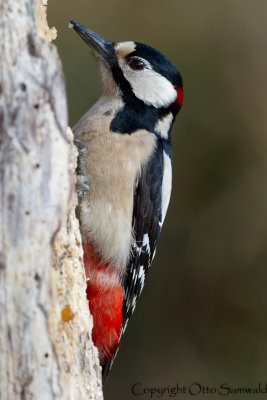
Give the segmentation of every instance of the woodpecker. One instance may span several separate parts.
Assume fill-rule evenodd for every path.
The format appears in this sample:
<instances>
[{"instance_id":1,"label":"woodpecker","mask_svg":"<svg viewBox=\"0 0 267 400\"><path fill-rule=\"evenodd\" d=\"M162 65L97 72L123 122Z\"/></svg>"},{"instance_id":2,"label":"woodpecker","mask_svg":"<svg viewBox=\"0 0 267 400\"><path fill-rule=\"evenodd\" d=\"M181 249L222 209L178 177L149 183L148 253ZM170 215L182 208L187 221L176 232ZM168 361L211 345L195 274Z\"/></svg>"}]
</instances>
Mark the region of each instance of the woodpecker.
<instances>
[{"instance_id":1,"label":"woodpecker","mask_svg":"<svg viewBox=\"0 0 267 400\"><path fill-rule=\"evenodd\" d=\"M103 378L103 382L108 374L117 351L128 321L134 310L142 289L153 258L170 199L172 180L171 128L177 114L183 104L183 93L182 78L173 64L162 54L148 45L133 41L119 42L111 42L77 22L70 20L70 25L89 46L98 61L101 73L103 86L102 94L97 102L78 122L73 128L74 136L86 148L85 174L90 189L84 193L79 203L79 217L83 243L85 272L87 279L87 296L94 324L92 334L93 341L98 349Z\"/></svg>"}]
</instances>

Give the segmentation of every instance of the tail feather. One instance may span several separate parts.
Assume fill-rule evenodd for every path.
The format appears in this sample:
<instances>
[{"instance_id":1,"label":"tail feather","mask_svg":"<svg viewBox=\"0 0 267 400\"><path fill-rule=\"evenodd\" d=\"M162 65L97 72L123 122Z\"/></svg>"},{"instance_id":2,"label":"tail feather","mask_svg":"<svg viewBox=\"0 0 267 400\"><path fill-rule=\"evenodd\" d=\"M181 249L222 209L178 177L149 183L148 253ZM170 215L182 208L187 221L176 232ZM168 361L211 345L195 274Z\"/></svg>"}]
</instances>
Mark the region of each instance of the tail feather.
<instances>
[{"instance_id":1,"label":"tail feather","mask_svg":"<svg viewBox=\"0 0 267 400\"><path fill-rule=\"evenodd\" d=\"M110 359L106 364L102 365L102 382L104 386L107 377L109 373L113 363L113 359Z\"/></svg>"},{"instance_id":2,"label":"tail feather","mask_svg":"<svg viewBox=\"0 0 267 400\"><path fill-rule=\"evenodd\" d=\"M115 352L114 354L113 352L112 358L109 360L103 365L102 366L102 380L104 386L104 384L106 379L109 374L111 368L113 364L113 363L118 351L118 347Z\"/></svg>"}]
</instances>

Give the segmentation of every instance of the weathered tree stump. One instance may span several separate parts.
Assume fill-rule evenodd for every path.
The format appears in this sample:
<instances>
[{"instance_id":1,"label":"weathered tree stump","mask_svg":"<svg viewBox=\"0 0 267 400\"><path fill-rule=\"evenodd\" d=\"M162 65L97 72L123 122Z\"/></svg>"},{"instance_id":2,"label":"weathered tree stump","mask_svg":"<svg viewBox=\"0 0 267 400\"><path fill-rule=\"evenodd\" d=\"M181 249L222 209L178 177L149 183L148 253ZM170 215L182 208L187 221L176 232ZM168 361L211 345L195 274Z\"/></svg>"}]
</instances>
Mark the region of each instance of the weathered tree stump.
<instances>
[{"instance_id":1,"label":"weathered tree stump","mask_svg":"<svg viewBox=\"0 0 267 400\"><path fill-rule=\"evenodd\" d=\"M76 150L72 144L72 132L67 130L67 108L64 78L55 46L49 43L55 32L48 29L46 19L46 0L0 0L0 205L0 400L102 399L101 373L96 350L91 339L92 319L89 312L85 291L86 284L82 260L82 250L78 222L75 216L76 195L74 191L74 172L76 161Z\"/></svg>"}]
</instances>

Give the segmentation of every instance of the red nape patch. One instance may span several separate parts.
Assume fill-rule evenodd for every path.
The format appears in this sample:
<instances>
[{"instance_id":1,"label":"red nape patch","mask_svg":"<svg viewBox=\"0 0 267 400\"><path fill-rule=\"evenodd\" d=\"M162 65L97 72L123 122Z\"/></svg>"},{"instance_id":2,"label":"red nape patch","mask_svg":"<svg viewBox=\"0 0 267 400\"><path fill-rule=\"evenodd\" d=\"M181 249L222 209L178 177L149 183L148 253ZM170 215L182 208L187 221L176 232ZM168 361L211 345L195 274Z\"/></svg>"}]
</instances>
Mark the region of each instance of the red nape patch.
<instances>
[{"instance_id":1,"label":"red nape patch","mask_svg":"<svg viewBox=\"0 0 267 400\"><path fill-rule=\"evenodd\" d=\"M122 309L124 297L122 287L119 279L115 280L114 276L107 272L108 264L101 264L99 255L95 252L93 246L89 243L84 244L84 261L86 277L89 278L87 285L87 296L89 303L90 311L93 317L94 327L93 325L92 337L93 341L99 352L100 364L102 365L112 358L120 343L120 336L122 325ZM103 281L103 276L105 273L105 281L111 280L112 285L106 284Z\"/></svg>"},{"instance_id":2,"label":"red nape patch","mask_svg":"<svg viewBox=\"0 0 267 400\"><path fill-rule=\"evenodd\" d=\"M178 107L181 108L183 104L184 98L184 93L183 88L177 88L175 85L174 88L175 89L177 93L177 97L175 103L176 106L180 106Z\"/></svg>"}]
</instances>

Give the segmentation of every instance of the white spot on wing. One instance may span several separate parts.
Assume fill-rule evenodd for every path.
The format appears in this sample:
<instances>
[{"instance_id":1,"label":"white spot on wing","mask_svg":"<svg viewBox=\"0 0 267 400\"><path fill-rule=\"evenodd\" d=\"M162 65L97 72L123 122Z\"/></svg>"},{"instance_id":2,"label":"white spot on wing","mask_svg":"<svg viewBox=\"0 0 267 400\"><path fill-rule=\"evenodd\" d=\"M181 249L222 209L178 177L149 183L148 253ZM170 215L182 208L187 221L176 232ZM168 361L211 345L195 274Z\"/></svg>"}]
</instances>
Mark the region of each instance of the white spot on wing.
<instances>
[{"instance_id":1,"label":"white spot on wing","mask_svg":"<svg viewBox=\"0 0 267 400\"><path fill-rule=\"evenodd\" d=\"M145 271L143 266L140 266L139 274L138 275L139 280L140 278L141 292L144 286L145 276Z\"/></svg>"},{"instance_id":2,"label":"white spot on wing","mask_svg":"<svg viewBox=\"0 0 267 400\"><path fill-rule=\"evenodd\" d=\"M142 247L138 246L136 242L137 241L134 241L133 246L133 247L139 255L140 255L142 251Z\"/></svg>"},{"instance_id":3,"label":"white spot on wing","mask_svg":"<svg viewBox=\"0 0 267 400\"><path fill-rule=\"evenodd\" d=\"M120 338L121 338L125 331L129 321L129 318L127 318L123 327L121 331Z\"/></svg>"},{"instance_id":4,"label":"white spot on wing","mask_svg":"<svg viewBox=\"0 0 267 400\"><path fill-rule=\"evenodd\" d=\"M135 309L137 300L137 296L135 295L133 298L131 305L131 311L133 312Z\"/></svg>"},{"instance_id":5,"label":"white spot on wing","mask_svg":"<svg viewBox=\"0 0 267 400\"><path fill-rule=\"evenodd\" d=\"M172 123L173 117L172 113L171 112L158 121L155 127L155 130L162 138L167 139L168 137L168 133Z\"/></svg>"},{"instance_id":6,"label":"white spot on wing","mask_svg":"<svg viewBox=\"0 0 267 400\"><path fill-rule=\"evenodd\" d=\"M164 150L163 155L164 170L163 172L162 193L162 218L161 225L163 224L166 214L170 199L172 184L172 169L171 162L170 158Z\"/></svg>"},{"instance_id":7,"label":"white spot on wing","mask_svg":"<svg viewBox=\"0 0 267 400\"><path fill-rule=\"evenodd\" d=\"M150 243L149 238L147 232L145 235L144 233L142 246L145 247L146 247L146 251L150 254Z\"/></svg>"}]
</instances>

